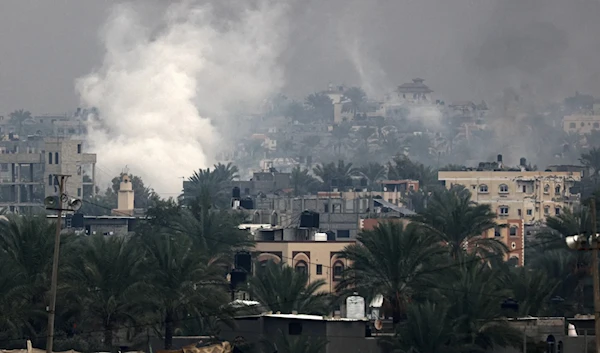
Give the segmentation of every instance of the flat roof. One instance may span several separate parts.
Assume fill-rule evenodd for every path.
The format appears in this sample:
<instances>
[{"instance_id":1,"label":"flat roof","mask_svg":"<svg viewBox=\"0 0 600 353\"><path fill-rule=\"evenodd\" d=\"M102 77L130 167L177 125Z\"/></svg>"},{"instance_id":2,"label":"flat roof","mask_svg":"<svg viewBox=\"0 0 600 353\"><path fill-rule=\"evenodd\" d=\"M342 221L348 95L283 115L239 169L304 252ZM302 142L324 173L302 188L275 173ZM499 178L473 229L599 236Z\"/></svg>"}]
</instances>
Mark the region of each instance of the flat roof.
<instances>
[{"instance_id":1,"label":"flat roof","mask_svg":"<svg viewBox=\"0 0 600 353\"><path fill-rule=\"evenodd\" d=\"M235 319L255 318L266 317L270 318L293 319L303 320L324 321L341 321L350 322L369 321L365 318L366 319L337 318L324 316L303 314L261 314L259 315L239 316Z\"/></svg>"}]
</instances>

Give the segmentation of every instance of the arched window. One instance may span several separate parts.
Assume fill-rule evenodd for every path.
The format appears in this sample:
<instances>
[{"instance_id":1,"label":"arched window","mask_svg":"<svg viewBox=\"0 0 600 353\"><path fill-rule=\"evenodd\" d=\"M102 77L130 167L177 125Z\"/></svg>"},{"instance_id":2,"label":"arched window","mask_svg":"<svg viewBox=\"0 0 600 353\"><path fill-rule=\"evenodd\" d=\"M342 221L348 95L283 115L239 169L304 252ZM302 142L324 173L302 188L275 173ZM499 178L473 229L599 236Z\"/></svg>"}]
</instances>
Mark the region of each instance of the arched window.
<instances>
[{"instance_id":1,"label":"arched window","mask_svg":"<svg viewBox=\"0 0 600 353\"><path fill-rule=\"evenodd\" d=\"M485 184L481 184L479 187L479 192L482 193L488 193L488 186Z\"/></svg>"},{"instance_id":2,"label":"arched window","mask_svg":"<svg viewBox=\"0 0 600 353\"><path fill-rule=\"evenodd\" d=\"M561 191L561 187L562 186L558 185L556 186L555 187L555 195L560 195Z\"/></svg>"},{"instance_id":3,"label":"arched window","mask_svg":"<svg viewBox=\"0 0 600 353\"><path fill-rule=\"evenodd\" d=\"M270 221L272 226L276 226L278 223L278 216L277 212L273 211L271 215L271 219Z\"/></svg>"},{"instance_id":4,"label":"arched window","mask_svg":"<svg viewBox=\"0 0 600 353\"><path fill-rule=\"evenodd\" d=\"M518 228L515 226L511 226L509 230L509 235L512 236L517 236L517 232Z\"/></svg>"},{"instance_id":5,"label":"arched window","mask_svg":"<svg viewBox=\"0 0 600 353\"><path fill-rule=\"evenodd\" d=\"M300 260L296 262L295 269L296 272L306 274L308 273L307 268L308 270L308 266L306 262L302 260Z\"/></svg>"},{"instance_id":6,"label":"arched window","mask_svg":"<svg viewBox=\"0 0 600 353\"><path fill-rule=\"evenodd\" d=\"M499 187L499 192L502 193L508 193L509 191L508 185L504 184L501 184Z\"/></svg>"},{"instance_id":7,"label":"arched window","mask_svg":"<svg viewBox=\"0 0 600 353\"><path fill-rule=\"evenodd\" d=\"M332 276L333 281L337 281L341 280L343 271L344 271L344 264L340 261L336 261L333 266Z\"/></svg>"},{"instance_id":8,"label":"arched window","mask_svg":"<svg viewBox=\"0 0 600 353\"><path fill-rule=\"evenodd\" d=\"M258 211L256 211L253 215L253 220L252 220L254 224L259 224L260 222L260 215Z\"/></svg>"},{"instance_id":9,"label":"arched window","mask_svg":"<svg viewBox=\"0 0 600 353\"><path fill-rule=\"evenodd\" d=\"M544 184L544 193L549 193L550 187L547 183L545 186Z\"/></svg>"}]
</instances>

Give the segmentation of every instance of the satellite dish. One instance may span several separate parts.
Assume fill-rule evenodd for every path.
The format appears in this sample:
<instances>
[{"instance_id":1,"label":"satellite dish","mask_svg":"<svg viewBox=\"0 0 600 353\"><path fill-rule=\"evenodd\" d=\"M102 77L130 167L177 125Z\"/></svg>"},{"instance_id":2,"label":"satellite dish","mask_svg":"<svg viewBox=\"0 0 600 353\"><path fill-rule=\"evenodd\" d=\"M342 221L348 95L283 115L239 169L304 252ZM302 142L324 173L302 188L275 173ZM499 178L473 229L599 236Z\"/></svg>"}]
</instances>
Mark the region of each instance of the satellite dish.
<instances>
[{"instance_id":1,"label":"satellite dish","mask_svg":"<svg viewBox=\"0 0 600 353\"><path fill-rule=\"evenodd\" d=\"M378 320L375 320L374 325L375 329L379 331L383 328L383 324L381 320L380 319L376 319Z\"/></svg>"}]
</instances>

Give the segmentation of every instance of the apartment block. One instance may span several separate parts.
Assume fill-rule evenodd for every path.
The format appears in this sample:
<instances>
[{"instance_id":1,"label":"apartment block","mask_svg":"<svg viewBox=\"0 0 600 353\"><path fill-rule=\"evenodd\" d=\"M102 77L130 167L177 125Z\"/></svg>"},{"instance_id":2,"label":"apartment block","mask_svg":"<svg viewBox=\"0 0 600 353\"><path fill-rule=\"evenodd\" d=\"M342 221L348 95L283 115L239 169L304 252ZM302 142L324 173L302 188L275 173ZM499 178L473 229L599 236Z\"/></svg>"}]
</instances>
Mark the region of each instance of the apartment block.
<instances>
[{"instance_id":1,"label":"apartment block","mask_svg":"<svg viewBox=\"0 0 600 353\"><path fill-rule=\"evenodd\" d=\"M505 226L490 230L488 236L500 238L509 248L511 252L509 256L522 265L524 258L524 227L530 225L542 225L547 217L560 215L564 208L570 208L579 201L579 194L572 194L571 190L581 179L581 171L538 171L494 169L488 170L439 171L438 178L447 188L460 184L472 192L472 201L489 204L497 216L497 223Z\"/></svg>"},{"instance_id":2,"label":"apartment block","mask_svg":"<svg viewBox=\"0 0 600 353\"><path fill-rule=\"evenodd\" d=\"M43 208L44 197L56 195L59 191L58 186L57 174L71 175L66 184L65 193L74 198L83 198L84 185L93 191L95 187L95 172L96 154L84 153L82 140L74 140L59 138L44 138L37 136L32 136L24 140L9 138L0 142L0 207L7 208L13 212L19 212ZM84 174L87 170L89 179L84 178Z\"/></svg>"}]
</instances>

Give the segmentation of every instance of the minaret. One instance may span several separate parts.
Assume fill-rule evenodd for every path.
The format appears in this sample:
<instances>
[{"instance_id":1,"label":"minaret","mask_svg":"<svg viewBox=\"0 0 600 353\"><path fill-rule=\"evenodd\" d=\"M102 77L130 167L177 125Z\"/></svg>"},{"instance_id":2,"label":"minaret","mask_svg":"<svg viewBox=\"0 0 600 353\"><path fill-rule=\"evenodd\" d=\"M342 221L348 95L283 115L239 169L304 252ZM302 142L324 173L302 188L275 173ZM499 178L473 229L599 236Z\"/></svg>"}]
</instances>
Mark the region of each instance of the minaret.
<instances>
[{"instance_id":1,"label":"minaret","mask_svg":"<svg viewBox=\"0 0 600 353\"><path fill-rule=\"evenodd\" d=\"M117 208L112 210L112 214L118 216L133 216L134 212L134 193L131 180L128 174L122 173L121 178L120 187L118 193L118 203Z\"/></svg>"}]
</instances>

